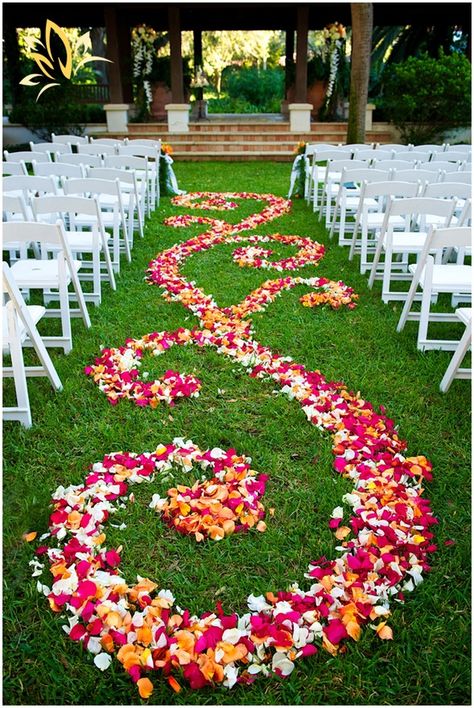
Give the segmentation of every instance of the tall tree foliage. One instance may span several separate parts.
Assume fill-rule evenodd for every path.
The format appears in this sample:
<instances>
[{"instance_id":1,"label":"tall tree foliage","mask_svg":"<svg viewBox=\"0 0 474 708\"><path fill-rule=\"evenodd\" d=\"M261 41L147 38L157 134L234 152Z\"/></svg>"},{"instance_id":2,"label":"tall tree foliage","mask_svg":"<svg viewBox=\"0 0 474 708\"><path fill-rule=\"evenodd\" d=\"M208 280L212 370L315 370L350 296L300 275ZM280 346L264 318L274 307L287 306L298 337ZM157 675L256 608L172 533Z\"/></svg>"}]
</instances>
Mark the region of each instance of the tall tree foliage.
<instances>
[{"instance_id":1,"label":"tall tree foliage","mask_svg":"<svg viewBox=\"0 0 474 708\"><path fill-rule=\"evenodd\" d=\"M351 74L349 114L347 137L347 143L365 142L365 118L368 95L372 39L373 17L373 3L351 3L352 35Z\"/></svg>"}]
</instances>

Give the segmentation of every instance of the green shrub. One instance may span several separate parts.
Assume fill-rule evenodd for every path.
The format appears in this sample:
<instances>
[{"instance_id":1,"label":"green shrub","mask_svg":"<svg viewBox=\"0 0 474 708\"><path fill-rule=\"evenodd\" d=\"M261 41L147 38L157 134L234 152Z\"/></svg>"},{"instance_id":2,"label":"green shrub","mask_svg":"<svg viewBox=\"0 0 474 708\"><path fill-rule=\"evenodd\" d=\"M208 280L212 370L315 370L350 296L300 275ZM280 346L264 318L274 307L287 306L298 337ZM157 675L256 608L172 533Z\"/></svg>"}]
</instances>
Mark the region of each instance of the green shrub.
<instances>
[{"instance_id":1,"label":"green shrub","mask_svg":"<svg viewBox=\"0 0 474 708\"><path fill-rule=\"evenodd\" d=\"M280 103L284 96L284 73L282 69L271 69L261 70L253 67L247 68L234 68L232 67L224 72L223 77L223 89L226 90L230 99L241 100L245 101L257 107L257 112L270 112L273 110L267 106L274 105L276 99Z\"/></svg>"},{"instance_id":2,"label":"green shrub","mask_svg":"<svg viewBox=\"0 0 474 708\"><path fill-rule=\"evenodd\" d=\"M469 61L464 55L456 53L447 55L441 52L437 60L425 54L419 57L411 57L389 69L384 91L382 106L387 119L398 128L404 141L417 144L434 141L441 138L444 131L459 126L469 126L471 121L471 66Z\"/></svg>"},{"instance_id":3,"label":"green shrub","mask_svg":"<svg viewBox=\"0 0 474 708\"><path fill-rule=\"evenodd\" d=\"M243 114L266 113L279 113L281 106L281 100L276 98L267 101L265 105L255 105L242 98L233 98L226 97L222 98L212 98L207 101L209 113L230 113Z\"/></svg>"},{"instance_id":4,"label":"green shrub","mask_svg":"<svg viewBox=\"0 0 474 708\"><path fill-rule=\"evenodd\" d=\"M9 115L10 122L22 124L29 129L42 140L49 140L52 132L59 134L64 133L70 133L80 135L84 133L85 123L106 122L105 112L102 105L88 104L81 104L75 101L67 87L61 86L43 94L37 102L29 95L13 107Z\"/></svg>"}]
</instances>

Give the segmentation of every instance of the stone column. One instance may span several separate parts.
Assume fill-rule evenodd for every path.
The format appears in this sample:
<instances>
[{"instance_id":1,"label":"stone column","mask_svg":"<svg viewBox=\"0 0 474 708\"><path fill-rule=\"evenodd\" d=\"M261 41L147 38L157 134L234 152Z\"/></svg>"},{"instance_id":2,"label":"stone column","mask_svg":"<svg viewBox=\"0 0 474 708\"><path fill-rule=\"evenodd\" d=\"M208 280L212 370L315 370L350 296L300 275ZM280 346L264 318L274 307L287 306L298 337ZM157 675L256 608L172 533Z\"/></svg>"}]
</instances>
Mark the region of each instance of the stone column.
<instances>
[{"instance_id":1,"label":"stone column","mask_svg":"<svg viewBox=\"0 0 474 708\"><path fill-rule=\"evenodd\" d=\"M297 7L297 28L296 61L295 102L289 104L290 122L290 132L310 132L311 114L312 104L307 103L307 59L308 37L309 15L309 7L306 5Z\"/></svg>"},{"instance_id":2,"label":"stone column","mask_svg":"<svg viewBox=\"0 0 474 708\"><path fill-rule=\"evenodd\" d=\"M106 63L109 82L109 95L110 103L103 105L106 112L107 128L108 132L128 132L128 112L133 102L131 72L131 56L130 29L126 21L118 15L115 6L104 5L104 12L107 40L107 57L111 63Z\"/></svg>"},{"instance_id":3,"label":"stone column","mask_svg":"<svg viewBox=\"0 0 474 708\"><path fill-rule=\"evenodd\" d=\"M183 66L181 52L181 34L180 11L179 6L170 6L168 9L168 19L170 46L172 103L165 106L168 114L168 128L169 132L174 132L181 133L189 131L189 113L190 105L185 103L184 98Z\"/></svg>"}]
</instances>

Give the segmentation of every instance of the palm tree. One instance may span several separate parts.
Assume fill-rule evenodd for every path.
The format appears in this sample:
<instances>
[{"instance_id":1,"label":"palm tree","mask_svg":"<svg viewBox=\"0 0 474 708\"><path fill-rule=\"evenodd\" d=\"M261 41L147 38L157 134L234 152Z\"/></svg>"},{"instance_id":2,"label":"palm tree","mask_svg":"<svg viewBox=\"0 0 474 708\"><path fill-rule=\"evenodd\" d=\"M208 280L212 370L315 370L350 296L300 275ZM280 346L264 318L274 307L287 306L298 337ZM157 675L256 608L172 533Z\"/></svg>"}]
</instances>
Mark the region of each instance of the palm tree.
<instances>
[{"instance_id":1,"label":"palm tree","mask_svg":"<svg viewBox=\"0 0 474 708\"><path fill-rule=\"evenodd\" d=\"M368 95L372 41L373 15L373 3L351 3L352 35L351 74L348 128L346 142L351 143L365 142L365 118Z\"/></svg>"}]
</instances>

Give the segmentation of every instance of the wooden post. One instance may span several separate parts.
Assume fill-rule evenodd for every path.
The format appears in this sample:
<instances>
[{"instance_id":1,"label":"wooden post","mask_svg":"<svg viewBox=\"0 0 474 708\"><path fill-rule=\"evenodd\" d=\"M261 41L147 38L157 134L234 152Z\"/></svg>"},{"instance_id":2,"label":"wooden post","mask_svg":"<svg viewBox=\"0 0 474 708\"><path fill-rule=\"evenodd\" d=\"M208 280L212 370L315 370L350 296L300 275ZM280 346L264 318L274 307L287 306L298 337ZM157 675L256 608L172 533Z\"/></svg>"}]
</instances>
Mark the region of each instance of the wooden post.
<instances>
[{"instance_id":1,"label":"wooden post","mask_svg":"<svg viewBox=\"0 0 474 708\"><path fill-rule=\"evenodd\" d=\"M133 97L131 75L131 54L130 29L127 23L118 15L115 7L110 5L104 5L104 15L107 39L107 57L112 63L107 65L109 80L109 97L111 103L133 103Z\"/></svg>"},{"instance_id":2,"label":"wooden post","mask_svg":"<svg viewBox=\"0 0 474 708\"><path fill-rule=\"evenodd\" d=\"M307 99L307 58L308 38L309 16L309 7L305 5L297 7L297 32L296 55L296 70L295 93L295 103L306 103Z\"/></svg>"},{"instance_id":3,"label":"wooden post","mask_svg":"<svg viewBox=\"0 0 474 708\"><path fill-rule=\"evenodd\" d=\"M172 100L173 104L184 104L183 69L181 51L181 39L180 10L178 6L170 6L168 9L168 19L170 46L171 72L171 84Z\"/></svg>"},{"instance_id":4,"label":"wooden post","mask_svg":"<svg viewBox=\"0 0 474 708\"><path fill-rule=\"evenodd\" d=\"M285 35L285 97L287 97L288 90L294 81L294 29L287 29Z\"/></svg>"},{"instance_id":5,"label":"wooden post","mask_svg":"<svg viewBox=\"0 0 474 708\"><path fill-rule=\"evenodd\" d=\"M202 51L202 32L199 30L194 30L193 33L194 60L194 69L196 73L196 67L200 67L202 71L203 58ZM196 88L196 100L201 101L203 100L203 88Z\"/></svg>"}]
</instances>

